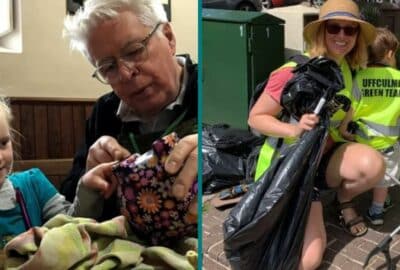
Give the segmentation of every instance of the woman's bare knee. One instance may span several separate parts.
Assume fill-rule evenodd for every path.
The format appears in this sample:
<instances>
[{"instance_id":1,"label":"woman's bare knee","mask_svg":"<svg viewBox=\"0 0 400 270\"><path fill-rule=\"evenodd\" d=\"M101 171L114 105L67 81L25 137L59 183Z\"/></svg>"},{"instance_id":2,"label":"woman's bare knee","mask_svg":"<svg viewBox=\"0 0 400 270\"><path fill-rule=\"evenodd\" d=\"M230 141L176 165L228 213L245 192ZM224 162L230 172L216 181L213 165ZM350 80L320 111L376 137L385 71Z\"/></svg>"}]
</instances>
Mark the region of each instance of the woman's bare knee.
<instances>
[{"instance_id":1,"label":"woman's bare knee","mask_svg":"<svg viewBox=\"0 0 400 270\"><path fill-rule=\"evenodd\" d=\"M385 167L384 159L380 153L368 146L356 143L351 143L340 146L332 156L327 168L327 184L332 187L337 187L343 184L344 181L349 182L344 184L362 186L368 189L375 185L384 175Z\"/></svg>"},{"instance_id":2,"label":"woman's bare knee","mask_svg":"<svg viewBox=\"0 0 400 270\"><path fill-rule=\"evenodd\" d=\"M383 178L385 170L385 163L382 155L377 151L372 149L368 149L362 157L360 157L358 165L360 178L365 180L365 184L370 186L374 186L377 182Z\"/></svg>"}]
</instances>

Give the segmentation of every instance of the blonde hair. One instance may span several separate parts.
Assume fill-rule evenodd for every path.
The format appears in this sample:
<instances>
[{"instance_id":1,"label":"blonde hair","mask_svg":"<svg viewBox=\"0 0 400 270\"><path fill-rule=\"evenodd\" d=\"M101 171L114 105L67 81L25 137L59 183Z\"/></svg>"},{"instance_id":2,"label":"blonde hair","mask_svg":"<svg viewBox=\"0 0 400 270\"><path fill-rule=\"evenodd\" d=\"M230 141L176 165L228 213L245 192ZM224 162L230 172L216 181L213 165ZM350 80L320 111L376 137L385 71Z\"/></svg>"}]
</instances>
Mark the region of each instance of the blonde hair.
<instances>
[{"instance_id":1,"label":"blonde hair","mask_svg":"<svg viewBox=\"0 0 400 270\"><path fill-rule=\"evenodd\" d=\"M367 50L367 46L363 36L359 33L354 47L345 57L349 65L353 70L357 70L361 68L365 68L367 64L368 56ZM307 50L311 57L321 56L327 56L328 51L325 42L325 22L321 23L317 32L314 39L311 40L307 45Z\"/></svg>"},{"instance_id":2,"label":"blonde hair","mask_svg":"<svg viewBox=\"0 0 400 270\"><path fill-rule=\"evenodd\" d=\"M371 64L379 64L379 63L383 64L384 59L387 53L391 50L395 53L398 49L399 45L399 41L395 35L388 29L379 27L376 30L377 35L375 39L372 44L368 47L368 63Z\"/></svg>"},{"instance_id":3,"label":"blonde hair","mask_svg":"<svg viewBox=\"0 0 400 270\"><path fill-rule=\"evenodd\" d=\"M3 114L7 122L11 129L11 123L13 119L13 115L11 110L10 103L9 99L5 96L0 95L0 113Z\"/></svg>"},{"instance_id":4,"label":"blonde hair","mask_svg":"<svg viewBox=\"0 0 400 270\"><path fill-rule=\"evenodd\" d=\"M23 138L23 137L17 130L13 129L11 125L14 118L12 112L9 98L5 96L0 94L0 117L3 115L8 125L10 133L10 139L13 145L13 149L14 159L20 159L19 151L20 147L20 145L16 140L17 136L21 138Z\"/></svg>"}]
</instances>

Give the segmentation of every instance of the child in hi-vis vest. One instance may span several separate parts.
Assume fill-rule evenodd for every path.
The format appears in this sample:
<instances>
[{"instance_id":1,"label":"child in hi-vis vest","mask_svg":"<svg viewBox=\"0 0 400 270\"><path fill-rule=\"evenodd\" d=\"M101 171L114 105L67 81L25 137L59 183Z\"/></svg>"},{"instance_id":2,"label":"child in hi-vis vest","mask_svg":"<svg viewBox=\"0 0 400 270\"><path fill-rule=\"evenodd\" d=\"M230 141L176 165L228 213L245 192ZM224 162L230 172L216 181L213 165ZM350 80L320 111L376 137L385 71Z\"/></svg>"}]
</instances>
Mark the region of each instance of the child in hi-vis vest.
<instances>
[{"instance_id":1,"label":"child in hi-vis vest","mask_svg":"<svg viewBox=\"0 0 400 270\"><path fill-rule=\"evenodd\" d=\"M377 35L375 41L369 46L369 60L368 68L358 71L353 84L353 92L358 99L356 103L352 121L356 123L356 128L352 135L348 130L347 125L350 119L343 121L342 125L340 129L342 136L355 141L369 145L381 152L384 157L386 164L386 170L384 178L373 190L373 201L367 212L366 217L372 224L377 225L383 224L384 213L392 204L388 192L388 187L395 185L399 175L400 151L399 146L400 124L400 72L396 67L396 54L399 45L399 41L393 33L385 28L377 28Z\"/></svg>"}]
</instances>

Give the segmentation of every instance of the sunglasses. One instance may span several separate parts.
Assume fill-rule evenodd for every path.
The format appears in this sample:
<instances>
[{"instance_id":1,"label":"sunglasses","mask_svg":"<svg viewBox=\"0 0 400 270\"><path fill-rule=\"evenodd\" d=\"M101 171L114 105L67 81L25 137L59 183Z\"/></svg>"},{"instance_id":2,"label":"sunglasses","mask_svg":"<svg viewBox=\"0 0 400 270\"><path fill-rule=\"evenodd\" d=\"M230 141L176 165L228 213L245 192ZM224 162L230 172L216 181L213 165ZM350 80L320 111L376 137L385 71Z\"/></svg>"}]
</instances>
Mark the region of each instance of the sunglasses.
<instances>
[{"instance_id":1,"label":"sunglasses","mask_svg":"<svg viewBox=\"0 0 400 270\"><path fill-rule=\"evenodd\" d=\"M335 24L326 24L325 27L327 32L330 34L334 35L339 34L339 33L342 29L344 33L347 36L353 36L358 33L359 29L358 25L357 27L355 27L347 26L343 27L339 25Z\"/></svg>"}]
</instances>

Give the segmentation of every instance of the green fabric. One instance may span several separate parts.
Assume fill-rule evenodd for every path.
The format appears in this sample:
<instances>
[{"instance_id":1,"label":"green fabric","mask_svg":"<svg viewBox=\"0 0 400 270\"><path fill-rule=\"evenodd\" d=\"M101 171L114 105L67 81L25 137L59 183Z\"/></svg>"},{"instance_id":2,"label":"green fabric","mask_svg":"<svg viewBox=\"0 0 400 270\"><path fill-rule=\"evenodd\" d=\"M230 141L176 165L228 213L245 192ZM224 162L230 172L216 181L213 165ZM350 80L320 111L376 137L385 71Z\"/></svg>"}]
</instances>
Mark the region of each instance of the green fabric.
<instances>
[{"instance_id":1,"label":"green fabric","mask_svg":"<svg viewBox=\"0 0 400 270\"><path fill-rule=\"evenodd\" d=\"M265 171L270 167L275 150L268 142L266 139L265 141L262 147L261 147L259 156L258 156L256 168L254 180L258 181Z\"/></svg>"},{"instance_id":2,"label":"green fabric","mask_svg":"<svg viewBox=\"0 0 400 270\"><path fill-rule=\"evenodd\" d=\"M342 95L350 99L352 103L352 106L357 106L357 103L354 98L352 94L352 75L351 70L346 60L343 60L341 64L340 63L340 68L342 72L345 87L336 94L338 95ZM340 124L344 118L346 114L346 112L342 110L337 110L330 119L330 123L329 134L333 140L333 141L338 142L347 142L340 134L339 129Z\"/></svg>"},{"instance_id":3,"label":"green fabric","mask_svg":"<svg viewBox=\"0 0 400 270\"><path fill-rule=\"evenodd\" d=\"M57 215L41 227L35 227L11 240L5 247L5 269L17 269L21 268L34 269L50 269L54 270L63 269L94 269L98 270L109 269L183 269L191 270L197 268L197 256L196 247L188 245L194 250L185 250L180 254L173 250L165 247L147 247L143 245L127 240L131 238L129 226L124 216L119 216L107 221L99 223L91 219L83 218L74 218L64 215ZM182 242L187 244L187 240ZM188 242L193 244L192 240Z\"/></svg>"}]
</instances>

